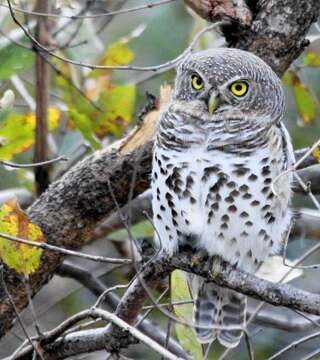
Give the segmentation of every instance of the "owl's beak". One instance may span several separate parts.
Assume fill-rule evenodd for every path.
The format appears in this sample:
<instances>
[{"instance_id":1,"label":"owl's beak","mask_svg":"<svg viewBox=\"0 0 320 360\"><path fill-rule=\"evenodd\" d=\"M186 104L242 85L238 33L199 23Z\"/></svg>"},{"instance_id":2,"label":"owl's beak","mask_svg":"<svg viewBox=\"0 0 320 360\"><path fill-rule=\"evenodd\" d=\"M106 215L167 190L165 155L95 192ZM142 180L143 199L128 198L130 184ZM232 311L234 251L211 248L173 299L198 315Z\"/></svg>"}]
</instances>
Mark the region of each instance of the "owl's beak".
<instances>
[{"instance_id":1,"label":"owl's beak","mask_svg":"<svg viewBox=\"0 0 320 360\"><path fill-rule=\"evenodd\" d=\"M208 110L210 114L213 114L216 110L218 106L218 102L217 95L213 92L212 92L209 99L208 104Z\"/></svg>"}]
</instances>

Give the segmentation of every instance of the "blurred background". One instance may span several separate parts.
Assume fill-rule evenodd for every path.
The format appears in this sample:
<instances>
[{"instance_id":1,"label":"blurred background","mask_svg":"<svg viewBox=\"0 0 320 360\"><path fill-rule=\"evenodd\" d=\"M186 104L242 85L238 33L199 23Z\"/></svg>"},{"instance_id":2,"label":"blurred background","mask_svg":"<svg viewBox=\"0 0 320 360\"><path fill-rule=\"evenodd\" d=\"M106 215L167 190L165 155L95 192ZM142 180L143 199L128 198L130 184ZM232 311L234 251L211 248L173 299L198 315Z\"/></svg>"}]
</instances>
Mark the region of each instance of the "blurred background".
<instances>
[{"instance_id":1,"label":"blurred background","mask_svg":"<svg viewBox=\"0 0 320 360\"><path fill-rule=\"evenodd\" d=\"M173 84L175 72L171 70L161 73L130 71L91 70L50 58L49 113L48 158L64 156L69 160L54 163L49 169L50 178L54 180L87 155L121 138L140 121L139 116L146 103L146 94L159 95L161 84ZM141 0L113 1L109 0L87 1L65 0L51 5L51 12L58 16L48 18L47 24L51 49L61 47L57 54L76 61L105 65L135 65L144 66L160 64L176 57L187 47L195 33L206 26L206 22L186 8L182 1L173 1L162 5L131 12L94 18L71 19L67 16L86 13L95 14L142 6L151 2ZM0 2L0 159L17 163L30 163L34 162L36 90L35 53L29 49L30 43L20 28L12 20L5 0ZM312 145L320 136L320 28L316 23L309 35L311 44L301 57L294 63L283 79L287 101L287 113L285 121L297 149ZM249 326L249 330L257 359L265 359L294 340L314 331L319 327L315 318L309 319L282 308L265 306L261 313L269 321L263 322L263 318ZM40 327L44 330L52 328L71 315L92 305L97 297L75 280L55 275L52 281L40 291L33 301ZM38 195L33 168L15 168L0 164L0 203L4 202L13 197L17 197L22 208L27 208ZM301 223L291 237L287 252L288 259L295 260L320 240L319 213L308 197L301 195L294 198L294 208L304 211L314 220L307 224ZM110 231L104 229L98 234L95 242L84 249L84 252L114 257L129 255L128 237L125 230ZM134 273L129 266L117 270L112 266L71 258L67 262L81 266L99 278L108 286L127 283ZM303 270L294 274L293 285L319 293L319 270ZM0 342L0 358L10 355L25 337L20 327L17 323L12 332ZM284 355L280 359L300 359L320 344L317 338ZM146 346L137 345L122 353L133 359L158 359ZM210 33L203 36L197 47L201 49L223 46L224 42L219 33ZM133 226L134 237L152 239L153 227L145 220ZM17 18L33 33L37 25L38 16L16 11ZM229 359L248 359L246 347L244 341L240 348L227 355ZM16 8L28 10L37 9L37 1L21 1L11 2ZM28 308L21 316L31 335L35 332L32 317ZM218 359L224 350L214 343L209 359ZM80 356L82 359L107 359L107 354L103 352ZM154 310L150 315L166 328L166 320L158 310ZM320 263L320 255L316 253L308 258L304 264ZM269 276L273 279L280 267L269 267ZM254 309L259 302L251 300L249 309ZM277 322L272 323L272 318L282 321L284 331Z\"/></svg>"}]
</instances>

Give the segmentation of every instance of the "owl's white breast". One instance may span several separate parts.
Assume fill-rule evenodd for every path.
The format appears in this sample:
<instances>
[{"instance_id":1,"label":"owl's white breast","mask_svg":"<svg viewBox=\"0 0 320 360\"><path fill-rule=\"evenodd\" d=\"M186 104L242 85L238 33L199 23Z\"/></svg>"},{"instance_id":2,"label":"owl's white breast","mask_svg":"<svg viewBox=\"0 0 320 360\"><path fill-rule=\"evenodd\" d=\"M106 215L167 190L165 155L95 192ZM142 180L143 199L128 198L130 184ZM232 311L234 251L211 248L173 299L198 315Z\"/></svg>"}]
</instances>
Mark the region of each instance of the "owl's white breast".
<instances>
[{"instance_id":1,"label":"owl's white breast","mask_svg":"<svg viewBox=\"0 0 320 360\"><path fill-rule=\"evenodd\" d=\"M198 145L183 151L170 151L157 146L154 155L152 188L153 198L154 223L157 230L156 240L161 248L170 253L177 251L178 246L189 241L191 246L206 249L208 253L220 255L225 259L245 269L250 270L257 267L260 262L264 260L267 255L277 249L288 226L290 219L288 208L290 193L290 178L284 177L281 181L281 189L277 189L278 196L271 195L270 183L282 170L282 155L279 151L271 153L269 148L265 148L255 151L253 155L245 157L219 151L207 151L205 147Z\"/></svg>"}]
</instances>

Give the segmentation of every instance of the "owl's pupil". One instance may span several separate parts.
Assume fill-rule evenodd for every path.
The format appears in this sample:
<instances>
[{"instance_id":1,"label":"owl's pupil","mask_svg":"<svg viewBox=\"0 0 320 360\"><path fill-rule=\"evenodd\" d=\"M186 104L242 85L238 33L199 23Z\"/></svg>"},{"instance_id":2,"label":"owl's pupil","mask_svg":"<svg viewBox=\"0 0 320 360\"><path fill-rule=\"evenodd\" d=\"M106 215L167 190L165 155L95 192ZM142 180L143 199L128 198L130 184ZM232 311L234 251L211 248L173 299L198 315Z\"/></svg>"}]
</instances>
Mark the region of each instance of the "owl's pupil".
<instances>
[{"instance_id":1,"label":"owl's pupil","mask_svg":"<svg viewBox=\"0 0 320 360\"><path fill-rule=\"evenodd\" d=\"M201 86L202 82L200 78L196 78L196 84L199 86Z\"/></svg>"},{"instance_id":2,"label":"owl's pupil","mask_svg":"<svg viewBox=\"0 0 320 360\"><path fill-rule=\"evenodd\" d=\"M235 89L236 87L236 91L241 91L242 89L242 85L238 84L239 85L236 85Z\"/></svg>"}]
</instances>

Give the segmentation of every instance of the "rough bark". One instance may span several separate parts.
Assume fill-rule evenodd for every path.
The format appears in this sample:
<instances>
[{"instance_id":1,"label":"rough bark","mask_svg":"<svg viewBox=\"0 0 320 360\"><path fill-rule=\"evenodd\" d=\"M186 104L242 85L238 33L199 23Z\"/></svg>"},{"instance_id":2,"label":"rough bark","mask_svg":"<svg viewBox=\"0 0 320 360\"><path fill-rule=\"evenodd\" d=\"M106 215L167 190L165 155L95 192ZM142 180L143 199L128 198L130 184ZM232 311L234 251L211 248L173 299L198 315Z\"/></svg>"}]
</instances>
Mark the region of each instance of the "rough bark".
<instances>
[{"instance_id":1,"label":"rough bark","mask_svg":"<svg viewBox=\"0 0 320 360\"><path fill-rule=\"evenodd\" d=\"M52 184L49 188L32 206L28 211L31 220L41 227L49 243L76 249L84 245L91 235L98 222L109 215L116 208L108 187L109 180L120 206L124 205L128 200L132 177L136 178L133 188L133 198L149 187L149 176L151 165L152 138L158 118L158 112L154 111L147 115L147 120L122 142L112 148L98 152L79 163L73 168L61 179ZM312 22L319 16L320 4L318 0L302 0L297 8L296 1L291 0L273 1L260 1L253 9L253 22L249 29L242 29L235 33L235 26L228 27L224 31L230 44L256 53L266 60L280 76L300 53L306 44L304 37ZM44 252L39 270L31 278L31 287L34 294L50 279L63 258L60 254L49 252ZM27 298L24 287L19 276L12 270L5 267L3 277L19 312L27 305ZM2 285L0 283L0 338L10 328L15 317L14 312Z\"/></svg>"}]
</instances>

